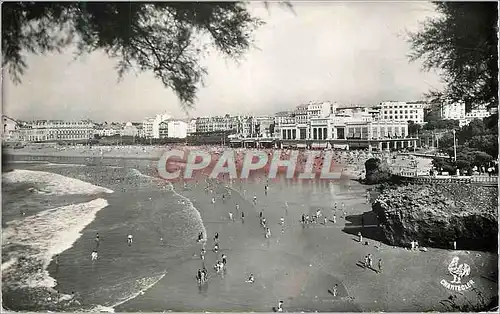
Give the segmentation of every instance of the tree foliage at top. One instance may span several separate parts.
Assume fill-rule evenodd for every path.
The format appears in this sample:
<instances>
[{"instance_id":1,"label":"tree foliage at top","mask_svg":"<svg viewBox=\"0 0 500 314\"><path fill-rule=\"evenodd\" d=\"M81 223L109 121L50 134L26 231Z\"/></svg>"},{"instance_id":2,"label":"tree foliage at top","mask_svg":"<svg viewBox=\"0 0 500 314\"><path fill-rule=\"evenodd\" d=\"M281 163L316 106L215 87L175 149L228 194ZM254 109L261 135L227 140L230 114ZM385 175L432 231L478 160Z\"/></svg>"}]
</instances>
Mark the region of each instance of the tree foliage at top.
<instances>
[{"instance_id":1,"label":"tree foliage at top","mask_svg":"<svg viewBox=\"0 0 500 314\"><path fill-rule=\"evenodd\" d=\"M438 2L434 4L441 16L426 21L419 32L409 34L409 39L412 49L410 60L422 59L425 70L438 69L443 72L443 80L446 86L443 91L430 91L429 96L440 103L445 100L454 101L464 101L467 111L481 104L485 104L491 107L496 107L498 103L498 52L497 25L498 11L496 2Z\"/></svg>"},{"instance_id":2,"label":"tree foliage at top","mask_svg":"<svg viewBox=\"0 0 500 314\"><path fill-rule=\"evenodd\" d=\"M251 46L253 31L263 22L251 15L242 2L156 2L152 3L138 2L5 2L2 6L2 64L9 72L14 82L19 83L27 65L25 57L26 53L41 54L55 51L59 52L71 45L76 45L78 56L100 50L117 60L117 68L120 79L128 70L149 71L166 86L175 92L183 104L191 107L194 103L198 86L202 83L207 70L200 65L200 57L208 52L209 46L201 44L200 38L207 35L213 45L226 57L237 59Z\"/></svg>"}]
</instances>

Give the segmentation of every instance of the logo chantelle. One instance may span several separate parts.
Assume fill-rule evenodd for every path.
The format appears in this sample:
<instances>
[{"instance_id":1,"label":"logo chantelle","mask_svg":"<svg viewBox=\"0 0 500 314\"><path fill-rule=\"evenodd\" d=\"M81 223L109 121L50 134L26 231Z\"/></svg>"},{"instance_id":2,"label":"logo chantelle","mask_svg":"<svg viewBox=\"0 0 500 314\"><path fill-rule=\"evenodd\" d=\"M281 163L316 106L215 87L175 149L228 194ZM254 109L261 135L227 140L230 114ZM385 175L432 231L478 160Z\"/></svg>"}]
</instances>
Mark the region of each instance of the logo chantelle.
<instances>
[{"instance_id":1,"label":"logo chantelle","mask_svg":"<svg viewBox=\"0 0 500 314\"><path fill-rule=\"evenodd\" d=\"M157 171L160 178L170 181L195 179L203 174L213 179L221 177L232 179L249 179L253 174L264 173L268 179L282 178L310 180L315 179L332 180L341 178L342 172L333 168L334 152L309 151L302 153L295 151L267 151L250 150L240 151L228 150L209 153L202 150L191 150L185 151L177 149L172 149L163 153L157 164Z\"/></svg>"},{"instance_id":2,"label":"logo chantelle","mask_svg":"<svg viewBox=\"0 0 500 314\"><path fill-rule=\"evenodd\" d=\"M457 291L462 291L469 290L474 285L474 281L470 280L466 283L462 285L462 278L470 275L470 267L467 263L459 264L459 257L454 256L452 260L448 266L449 273L453 276L453 281L449 282L444 279L440 282L444 287L450 290Z\"/></svg>"}]
</instances>

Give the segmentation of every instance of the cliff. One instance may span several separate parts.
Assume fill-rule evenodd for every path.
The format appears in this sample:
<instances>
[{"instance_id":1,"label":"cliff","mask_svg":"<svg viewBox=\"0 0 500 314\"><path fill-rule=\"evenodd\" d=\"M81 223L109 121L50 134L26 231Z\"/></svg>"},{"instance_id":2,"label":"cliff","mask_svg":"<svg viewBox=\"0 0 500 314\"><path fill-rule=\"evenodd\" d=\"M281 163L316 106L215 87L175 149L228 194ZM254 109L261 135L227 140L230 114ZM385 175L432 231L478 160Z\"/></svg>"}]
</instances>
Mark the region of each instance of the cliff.
<instances>
[{"instance_id":1,"label":"cliff","mask_svg":"<svg viewBox=\"0 0 500 314\"><path fill-rule=\"evenodd\" d=\"M472 185L447 183L446 184L391 186L382 188L381 193L372 205L373 211L377 214L379 222L386 239L391 245L406 246L413 240L419 241L420 246L451 249L453 241L457 241L457 249L497 251L498 222L497 217L497 205L498 189L494 187L487 187Z\"/></svg>"}]
</instances>

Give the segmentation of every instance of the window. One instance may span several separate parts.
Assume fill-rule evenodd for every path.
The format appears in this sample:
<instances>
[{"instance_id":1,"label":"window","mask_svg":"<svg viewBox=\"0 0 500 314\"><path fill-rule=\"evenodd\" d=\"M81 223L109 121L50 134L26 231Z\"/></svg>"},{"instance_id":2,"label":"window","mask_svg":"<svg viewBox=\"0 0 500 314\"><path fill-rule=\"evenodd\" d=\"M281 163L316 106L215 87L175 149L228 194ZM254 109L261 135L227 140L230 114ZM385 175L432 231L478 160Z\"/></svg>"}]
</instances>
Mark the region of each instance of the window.
<instances>
[{"instance_id":1,"label":"window","mask_svg":"<svg viewBox=\"0 0 500 314\"><path fill-rule=\"evenodd\" d=\"M404 110L406 111L403 113L407 114L408 112L408 110Z\"/></svg>"},{"instance_id":2,"label":"window","mask_svg":"<svg viewBox=\"0 0 500 314\"><path fill-rule=\"evenodd\" d=\"M408 117L409 116L405 115L405 119L408 119Z\"/></svg>"}]
</instances>

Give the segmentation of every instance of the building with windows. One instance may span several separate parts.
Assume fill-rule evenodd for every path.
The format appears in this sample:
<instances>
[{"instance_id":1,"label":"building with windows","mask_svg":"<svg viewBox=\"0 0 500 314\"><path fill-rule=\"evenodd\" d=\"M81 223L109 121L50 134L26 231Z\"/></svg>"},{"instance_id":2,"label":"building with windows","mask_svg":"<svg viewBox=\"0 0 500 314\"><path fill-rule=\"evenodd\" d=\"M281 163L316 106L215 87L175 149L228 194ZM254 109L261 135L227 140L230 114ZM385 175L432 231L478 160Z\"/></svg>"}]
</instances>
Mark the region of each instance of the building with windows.
<instances>
[{"instance_id":1,"label":"building with windows","mask_svg":"<svg viewBox=\"0 0 500 314\"><path fill-rule=\"evenodd\" d=\"M465 103L461 102L446 102L440 105L440 118L446 120L450 119L451 120L460 120L465 119L466 114L466 110Z\"/></svg>"},{"instance_id":2,"label":"building with windows","mask_svg":"<svg viewBox=\"0 0 500 314\"><path fill-rule=\"evenodd\" d=\"M204 117L200 117L196 119L196 132L199 133L219 131L233 131L240 134L239 126L240 127L240 116L231 116L227 114L224 116Z\"/></svg>"},{"instance_id":3,"label":"building with windows","mask_svg":"<svg viewBox=\"0 0 500 314\"><path fill-rule=\"evenodd\" d=\"M159 138L187 138L188 123L184 121L180 120L173 119L170 119L160 122L159 127Z\"/></svg>"},{"instance_id":4,"label":"building with windows","mask_svg":"<svg viewBox=\"0 0 500 314\"><path fill-rule=\"evenodd\" d=\"M296 107L292 114L294 116L296 123L301 124L307 124L308 122L308 105L306 104L302 105L300 105Z\"/></svg>"},{"instance_id":5,"label":"building with windows","mask_svg":"<svg viewBox=\"0 0 500 314\"><path fill-rule=\"evenodd\" d=\"M7 141L16 140L17 134L17 132L19 125L17 121L5 115L2 115L2 133L1 137L3 141Z\"/></svg>"},{"instance_id":6,"label":"building with windows","mask_svg":"<svg viewBox=\"0 0 500 314\"><path fill-rule=\"evenodd\" d=\"M67 141L88 140L93 138L94 130L94 124L88 120L67 122L69 121L55 120L39 120L25 124L19 130L19 140L31 142L56 141Z\"/></svg>"},{"instance_id":7,"label":"building with windows","mask_svg":"<svg viewBox=\"0 0 500 314\"><path fill-rule=\"evenodd\" d=\"M256 137L260 137L269 138L273 136L271 133L271 130L273 134L275 132L271 129L274 127L274 117L268 116L258 116L252 119L255 121L255 133Z\"/></svg>"},{"instance_id":8,"label":"building with windows","mask_svg":"<svg viewBox=\"0 0 500 314\"><path fill-rule=\"evenodd\" d=\"M190 119L188 123L187 130L187 134L189 135L195 133L196 133L196 119Z\"/></svg>"},{"instance_id":9,"label":"building with windows","mask_svg":"<svg viewBox=\"0 0 500 314\"><path fill-rule=\"evenodd\" d=\"M390 121L407 122L411 120L415 123L420 124L424 124L424 110L427 105L423 102L407 102L391 101L387 101L380 104L380 120L385 121Z\"/></svg>"},{"instance_id":10,"label":"building with windows","mask_svg":"<svg viewBox=\"0 0 500 314\"><path fill-rule=\"evenodd\" d=\"M171 118L171 116L166 113L161 113L163 114L158 114L153 118L146 118L143 122L144 137L149 138L157 139L161 137L160 136L159 126L161 122L167 120Z\"/></svg>"},{"instance_id":11,"label":"building with windows","mask_svg":"<svg viewBox=\"0 0 500 314\"><path fill-rule=\"evenodd\" d=\"M487 117L491 116L491 114L489 110L488 112L486 105L481 105L471 110L465 114L465 119L471 121L474 119L483 119Z\"/></svg>"}]
</instances>

